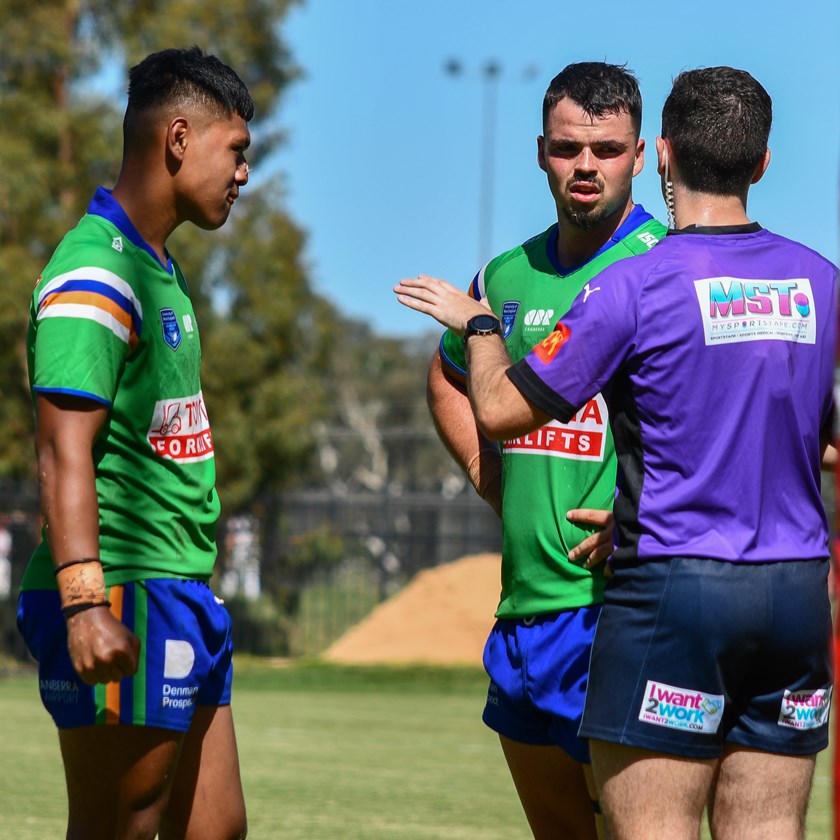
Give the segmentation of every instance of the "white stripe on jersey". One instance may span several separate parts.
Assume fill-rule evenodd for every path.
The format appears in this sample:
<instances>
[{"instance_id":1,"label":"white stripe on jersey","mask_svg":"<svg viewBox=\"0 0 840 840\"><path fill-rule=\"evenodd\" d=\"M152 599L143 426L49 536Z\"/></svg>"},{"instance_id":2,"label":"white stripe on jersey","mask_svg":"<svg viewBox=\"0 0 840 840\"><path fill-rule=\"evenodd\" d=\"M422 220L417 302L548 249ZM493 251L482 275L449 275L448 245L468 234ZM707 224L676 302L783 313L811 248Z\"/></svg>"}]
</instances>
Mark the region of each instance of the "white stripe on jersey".
<instances>
[{"instance_id":1,"label":"white stripe on jersey","mask_svg":"<svg viewBox=\"0 0 840 840\"><path fill-rule=\"evenodd\" d=\"M65 317L87 319L94 321L108 328L123 342L128 343L130 331L113 316L96 306L84 304L53 304L39 313L38 319L53 317Z\"/></svg>"},{"instance_id":2,"label":"white stripe on jersey","mask_svg":"<svg viewBox=\"0 0 840 840\"><path fill-rule=\"evenodd\" d=\"M38 298L37 306L39 311L45 297L52 293L64 283L70 280L90 280L102 283L109 286L129 300L142 321L142 305L130 285L119 276L103 268L90 266L82 266L57 276L48 282L41 291Z\"/></svg>"}]
</instances>

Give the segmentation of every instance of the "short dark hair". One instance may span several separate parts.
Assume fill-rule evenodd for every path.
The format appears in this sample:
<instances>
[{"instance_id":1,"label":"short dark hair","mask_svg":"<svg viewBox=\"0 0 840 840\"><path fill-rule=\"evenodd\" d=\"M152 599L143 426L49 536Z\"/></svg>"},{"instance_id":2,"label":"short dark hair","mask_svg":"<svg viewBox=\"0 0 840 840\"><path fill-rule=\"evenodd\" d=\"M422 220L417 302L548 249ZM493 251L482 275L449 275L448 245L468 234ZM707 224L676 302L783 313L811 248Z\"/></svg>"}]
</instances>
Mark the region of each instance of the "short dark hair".
<instances>
[{"instance_id":1,"label":"short dark hair","mask_svg":"<svg viewBox=\"0 0 840 840\"><path fill-rule=\"evenodd\" d=\"M772 120L772 101L766 90L748 72L728 67L712 67L681 72L676 78L663 107L661 136L669 141L678 162L681 181L691 190L722 195L736 194L748 186L767 149Z\"/></svg>"},{"instance_id":2,"label":"short dark hair","mask_svg":"<svg viewBox=\"0 0 840 840\"><path fill-rule=\"evenodd\" d=\"M550 112L561 100L568 97L574 102L591 118L599 118L609 114L620 114L624 112L630 114L637 138L641 132L642 112L642 100L636 76L623 65L615 65L602 62L580 62L570 64L552 79L544 96L542 116L544 129Z\"/></svg>"},{"instance_id":3,"label":"short dark hair","mask_svg":"<svg viewBox=\"0 0 840 840\"><path fill-rule=\"evenodd\" d=\"M220 116L229 117L236 113L249 122L254 114L254 104L247 87L235 71L216 57L205 53L197 46L184 49L167 49L151 54L129 71L128 101L125 118L128 126L137 114L168 104L191 104L217 110Z\"/></svg>"}]
</instances>

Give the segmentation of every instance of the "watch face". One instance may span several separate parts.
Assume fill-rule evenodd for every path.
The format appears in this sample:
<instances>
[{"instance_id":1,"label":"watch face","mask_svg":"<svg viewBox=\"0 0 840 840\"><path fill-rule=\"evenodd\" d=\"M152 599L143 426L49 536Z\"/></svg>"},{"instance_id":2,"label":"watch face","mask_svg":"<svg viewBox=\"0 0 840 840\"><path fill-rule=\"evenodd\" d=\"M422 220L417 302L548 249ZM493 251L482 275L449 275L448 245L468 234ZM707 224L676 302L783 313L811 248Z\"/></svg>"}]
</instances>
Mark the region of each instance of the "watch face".
<instances>
[{"instance_id":1,"label":"watch face","mask_svg":"<svg viewBox=\"0 0 840 840\"><path fill-rule=\"evenodd\" d=\"M472 328L480 331L491 330L495 329L499 322L495 316L488 314L481 314L473 317L470 321Z\"/></svg>"}]
</instances>

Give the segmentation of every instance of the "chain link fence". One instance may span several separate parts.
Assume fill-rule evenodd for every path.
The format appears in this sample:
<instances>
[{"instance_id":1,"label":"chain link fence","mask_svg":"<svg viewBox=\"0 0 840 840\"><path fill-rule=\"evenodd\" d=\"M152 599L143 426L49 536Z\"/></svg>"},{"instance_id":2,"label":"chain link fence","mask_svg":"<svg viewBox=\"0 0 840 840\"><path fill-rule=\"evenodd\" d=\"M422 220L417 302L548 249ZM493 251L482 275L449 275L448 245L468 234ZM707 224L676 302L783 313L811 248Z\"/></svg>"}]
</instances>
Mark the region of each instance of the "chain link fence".
<instances>
[{"instance_id":1,"label":"chain link fence","mask_svg":"<svg viewBox=\"0 0 840 840\"><path fill-rule=\"evenodd\" d=\"M318 655L381 602L407 584L420 570L447 563L466 555L501 551L501 526L493 511L469 490L448 497L430 493L333 493L323 490L307 490L267 498L249 514L228 517L220 522L217 573L213 584L233 615L237 650L263 655L300 657ZM26 660L27 654L15 626L15 599L23 571L38 540L37 487L26 482L0 482L0 657ZM832 526L835 506L833 475L824 474L823 496Z\"/></svg>"},{"instance_id":2,"label":"chain link fence","mask_svg":"<svg viewBox=\"0 0 840 840\"><path fill-rule=\"evenodd\" d=\"M307 656L318 654L378 604L405 585L421 569L446 563L468 554L501 551L501 527L493 511L470 491L448 498L433 494L350 493L338 495L320 489L284 494L266 499L252 513L223 518L219 531L219 554L214 589L224 598L234 618L236 649L264 655ZM0 655L22 660L28 657L15 625L15 598L26 564L39 539L37 488L29 483L0 482Z\"/></svg>"}]
</instances>

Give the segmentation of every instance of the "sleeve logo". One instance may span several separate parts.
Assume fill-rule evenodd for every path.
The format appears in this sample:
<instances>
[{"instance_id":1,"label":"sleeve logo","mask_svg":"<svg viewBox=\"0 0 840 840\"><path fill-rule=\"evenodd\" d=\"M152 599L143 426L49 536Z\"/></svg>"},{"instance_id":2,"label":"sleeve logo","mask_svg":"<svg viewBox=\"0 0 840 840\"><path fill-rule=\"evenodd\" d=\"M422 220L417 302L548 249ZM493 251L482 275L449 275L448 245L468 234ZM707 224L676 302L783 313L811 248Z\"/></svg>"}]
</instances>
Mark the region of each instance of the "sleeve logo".
<instances>
[{"instance_id":1,"label":"sleeve logo","mask_svg":"<svg viewBox=\"0 0 840 840\"><path fill-rule=\"evenodd\" d=\"M569 338L571 334L569 329L563 323L558 323L555 330L533 348L533 354L545 364L549 364L559 351L562 346Z\"/></svg>"}]
</instances>

